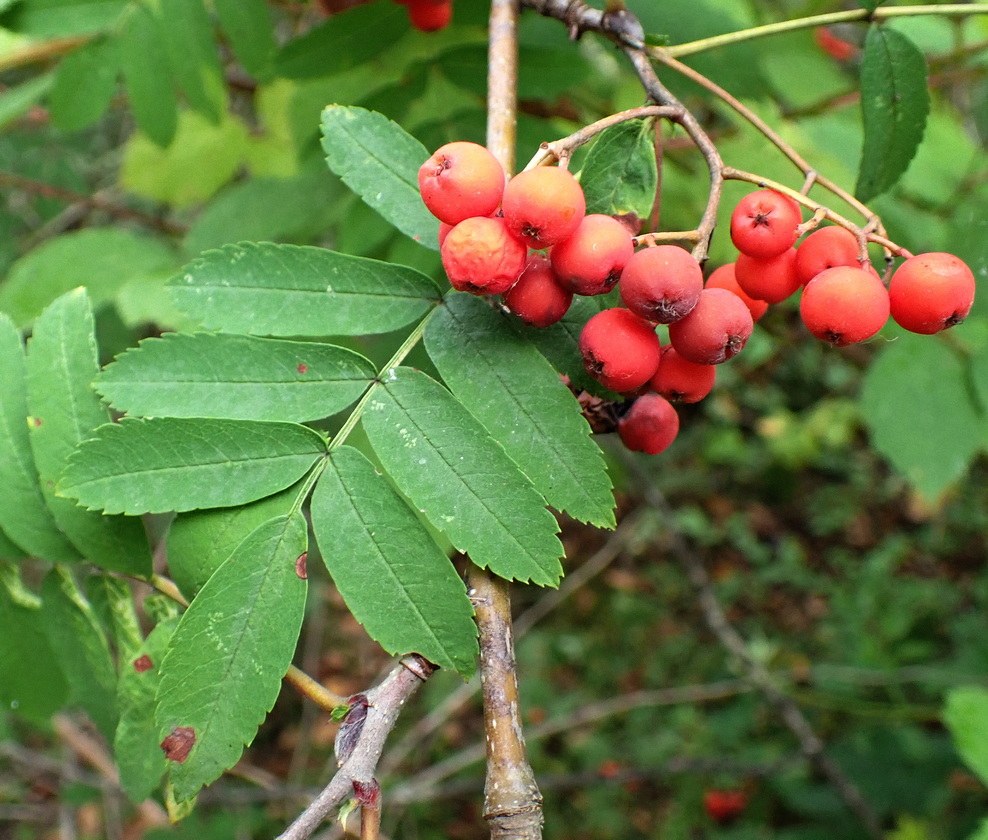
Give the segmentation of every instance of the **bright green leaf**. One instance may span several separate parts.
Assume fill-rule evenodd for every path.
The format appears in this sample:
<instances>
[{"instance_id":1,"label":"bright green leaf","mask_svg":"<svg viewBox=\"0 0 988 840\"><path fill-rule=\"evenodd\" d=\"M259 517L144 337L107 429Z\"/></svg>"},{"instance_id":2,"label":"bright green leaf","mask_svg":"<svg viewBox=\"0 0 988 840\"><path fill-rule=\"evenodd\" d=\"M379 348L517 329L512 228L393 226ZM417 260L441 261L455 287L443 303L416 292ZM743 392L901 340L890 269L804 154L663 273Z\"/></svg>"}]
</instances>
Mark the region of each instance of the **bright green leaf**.
<instances>
[{"instance_id":1,"label":"bright green leaf","mask_svg":"<svg viewBox=\"0 0 988 840\"><path fill-rule=\"evenodd\" d=\"M4 531L0 530L0 560L22 560L27 557L27 553L11 540Z\"/></svg>"},{"instance_id":2,"label":"bright green leaf","mask_svg":"<svg viewBox=\"0 0 988 840\"><path fill-rule=\"evenodd\" d=\"M437 286L428 276L406 267L305 246L242 243L205 254L172 280L173 298L180 309L200 318L204 327L254 335L295 336L359 335L394 331L423 315L441 299Z\"/></svg>"},{"instance_id":3,"label":"bright green leaf","mask_svg":"<svg viewBox=\"0 0 988 840\"><path fill-rule=\"evenodd\" d=\"M601 300L599 296L591 297L576 296L565 316L558 322L546 328L529 327L519 321L514 325L518 333L533 343L550 362L555 370L568 377L573 386L596 393L602 390L602 386L590 377L584 367L578 345L579 336L586 322L601 309Z\"/></svg>"},{"instance_id":4,"label":"bright green leaf","mask_svg":"<svg viewBox=\"0 0 988 840\"><path fill-rule=\"evenodd\" d=\"M298 513L273 519L257 528L210 578L181 619L161 667L157 717L159 737L164 739L177 729L190 730L194 743L184 760L169 760L169 772L177 800L186 800L236 762L279 695L282 679L291 662L303 616L307 582L297 574L296 561L307 549L307 524L303 515Z\"/></svg>"},{"instance_id":5,"label":"bright green leaf","mask_svg":"<svg viewBox=\"0 0 988 840\"><path fill-rule=\"evenodd\" d=\"M59 493L79 500L84 507L115 513L137 514L241 505L282 490L297 481L325 451L325 440L314 430L292 423L163 417L150 419L128 419L102 426L72 454L59 485Z\"/></svg>"},{"instance_id":6,"label":"bright green leaf","mask_svg":"<svg viewBox=\"0 0 988 840\"><path fill-rule=\"evenodd\" d=\"M443 387L423 373L406 367L388 371L380 388L375 391L363 416L363 423L374 450L397 485L439 530L443 531L458 550L469 553L473 562L505 578L555 586L561 576L562 547L556 536L558 525L529 480L470 412Z\"/></svg>"},{"instance_id":7,"label":"bright green leaf","mask_svg":"<svg viewBox=\"0 0 988 840\"><path fill-rule=\"evenodd\" d=\"M330 417L358 399L377 372L368 360L351 350L332 345L250 337L232 334L201 333L195 334L173 333L141 342L138 348L130 349L105 368L93 385L112 406L131 415L301 421Z\"/></svg>"},{"instance_id":8,"label":"bright green leaf","mask_svg":"<svg viewBox=\"0 0 988 840\"><path fill-rule=\"evenodd\" d=\"M54 124L62 131L75 131L95 123L105 112L110 105L117 88L117 78L121 68L115 40L98 37L63 58L57 68L54 86L48 101Z\"/></svg>"},{"instance_id":9,"label":"bright green leaf","mask_svg":"<svg viewBox=\"0 0 988 840\"><path fill-rule=\"evenodd\" d=\"M957 749L967 766L976 773L984 784L988 784L988 690L972 686L952 689L947 695L943 718L944 723L950 731Z\"/></svg>"},{"instance_id":10,"label":"bright green leaf","mask_svg":"<svg viewBox=\"0 0 988 840\"><path fill-rule=\"evenodd\" d=\"M325 563L345 603L370 635L390 654L416 652L437 665L457 671L468 679L472 675L478 650L472 609L463 581L423 525L387 481L359 451L350 447L334 448L327 468L320 478L311 501L313 529Z\"/></svg>"},{"instance_id":11,"label":"bright green leaf","mask_svg":"<svg viewBox=\"0 0 988 840\"><path fill-rule=\"evenodd\" d=\"M156 7L160 15L164 46L174 78L184 93L188 104L214 122L218 121L227 104L225 81L215 42L212 21L202 0L157 0Z\"/></svg>"},{"instance_id":12,"label":"bright green leaf","mask_svg":"<svg viewBox=\"0 0 988 840\"><path fill-rule=\"evenodd\" d=\"M123 659L132 655L143 642L143 635L134 600L134 594L126 580L105 573L87 576L85 589L87 598L104 625L110 628L110 632L119 657Z\"/></svg>"},{"instance_id":13,"label":"bright green leaf","mask_svg":"<svg viewBox=\"0 0 988 840\"><path fill-rule=\"evenodd\" d=\"M582 169L580 178L586 199L588 213L600 213L610 215L632 213L642 220L649 217L658 187L658 175L651 120L632 120L617 125L601 133L588 152Z\"/></svg>"},{"instance_id":14,"label":"bright green leaf","mask_svg":"<svg viewBox=\"0 0 988 840\"><path fill-rule=\"evenodd\" d=\"M159 147L167 147L175 136L178 123L178 105L169 70L160 21L147 4L129 4L117 41L124 81L136 123L146 137Z\"/></svg>"},{"instance_id":15,"label":"bright green leaf","mask_svg":"<svg viewBox=\"0 0 988 840\"><path fill-rule=\"evenodd\" d=\"M122 11L130 4L130 0L30 0L26 2L22 0L12 14L8 25L12 30L38 37L55 37L81 35L109 29L120 16Z\"/></svg>"},{"instance_id":16,"label":"bright green leaf","mask_svg":"<svg viewBox=\"0 0 988 840\"><path fill-rule=\"evenodd\" d=\"M247 71L262 81L270 74L270 67L277 46L275 41L270 9L264 0L213 0L213 5L222 27L235 53Z\"/></svg>"}]
</instances>

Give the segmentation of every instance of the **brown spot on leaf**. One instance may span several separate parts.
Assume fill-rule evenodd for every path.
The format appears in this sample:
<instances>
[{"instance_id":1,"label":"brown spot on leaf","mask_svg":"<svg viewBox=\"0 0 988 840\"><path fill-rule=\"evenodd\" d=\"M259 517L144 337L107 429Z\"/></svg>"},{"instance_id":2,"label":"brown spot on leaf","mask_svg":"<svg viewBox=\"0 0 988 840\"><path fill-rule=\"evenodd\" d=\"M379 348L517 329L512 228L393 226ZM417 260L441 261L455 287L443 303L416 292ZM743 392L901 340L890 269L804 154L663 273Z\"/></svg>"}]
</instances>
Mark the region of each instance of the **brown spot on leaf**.
<instances>
[{"instance_id":1,"label":"brown spot on leaf","mask_svg":"<svg viewBox=\"0 0 988 840\"><path fill-rule=\"evenodd\" d=\"M195 730L191 727L176 727L171 732L160 744L167 760L183 763L187 758L196 741Z\"/></svg>"},{"instance_id":2,"label":"brown spot on leaf","mask_svg":"<svg viewBox=\"0 0 988 840\"><path fill-rule=\"evenodd\" d=\"M297 370L299 374L304 374L308 372L308 366L304 363L298 363Z\"/></svg>"},{"instance_id":3,"label":"brown spot on leaf","mask_svg":"<svg viewBox=\"0 0 988 840\"><path fill-rule=\"evenodd\" d=\"M153 668L153 663L150 657L146 654L145 654L134 660L133 665L135 671L139 673L145 672Z\"/></svg>"},{"instance_id":4,"label":"brown spot on leaf","mask_svg":"<svg viewBox=\"0 0 988 840\"><path fill-rule=\"evenodd\" d=\"M43 423L42 419L38 417L28 417L29 424L34 427L40 427Z\"/></svg>"},{"instance_id":5,"label":"brown spot on leaf","mask_svg":"<svg viewBox=\"0 0 988 840\"><path fill-rule=\"evenodd\" d=\"M295 562L295 570L298 577L304 580L307 579L307 552L304 552L299 555Z\"/></svg>"}]
</instances>

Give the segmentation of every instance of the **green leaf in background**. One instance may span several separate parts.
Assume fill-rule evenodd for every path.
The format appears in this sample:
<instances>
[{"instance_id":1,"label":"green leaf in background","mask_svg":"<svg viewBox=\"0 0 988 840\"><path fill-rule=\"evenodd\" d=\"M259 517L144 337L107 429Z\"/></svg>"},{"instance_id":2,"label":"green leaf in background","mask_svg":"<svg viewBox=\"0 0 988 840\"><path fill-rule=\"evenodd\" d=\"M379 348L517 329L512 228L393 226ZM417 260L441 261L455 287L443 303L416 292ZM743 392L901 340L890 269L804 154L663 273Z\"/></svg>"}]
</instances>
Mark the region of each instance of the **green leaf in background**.
<instances>
[{"instance_id":1,"label":"green leaf in background","mask_svg":"<svg viewBox=\"0 0 988 840\"><path fill-rule=\"evenodd\" d=\"M0 484L4 489L4 502L0 506L0 526L9 538L31 555L57 562L82 560L81 556L60 531L42 496L29 438L24 350L20 335L8 317L0 312Z\"/></svg>"},{"instance_id":2,"label":"green leaf in background","mask_svg":"<svg viewBox=\"0 0 988 840\"><path fill-rule=\"evenodd\" d=\"M9 25L12 30L36 37L56 37L86 34L109 29L120 16L122 11L130 4L130 0L21 0L12 14Z\"/></svg>"},{"instance_id":3,"label":"green leaf in background","mask_svg":"<svg viewBox=\"0 0 988 840\"><path fill-rule=\"evenodd\" d=\"M411 268L307 246L242 243L204 254L171 281L173 298L178 308L200 319L204 327L254 335L297 336L362 335L394 331L423 315L441 300L439 291L432 279Z\"/></svg>"},{"instance_id":4,"label":"green leaf in background","mask_svg":"<svg viewBox=\"0 0 988 840\"><path fill-rule=\"evenodd\" d=\"M651 212L658 186L658 172L655 154L652 120L630 120L603 131L590 148L581 170L580 180L586 197L587 213L599 213L610 215L632 213L645 220Z\"/></svg>"},{"instance_id":5,"label":"green leaf in background","mask_svg":"<svg viewBox=\"0 0 988 840\"><path fill-rule=\"evenodd\" d=\"M57 299L36 320L27 353L27 387L30 441L45 500L61 530L83 555L101 568L143 576L151 572L150 549L142 522L138 519L108 516L84 510L69 500L55 495L55 484L70 454L79 442L89 437L95 428L109 419L109 414L90 384L99 369L92 311L84 289L77 289Z\"/></svg>"},{"instance_id":6,"label":"green leaf in background","mask_svg":"<svg viewBox=\"0 0 988 840\"><path fill-rule=\"evenodd\" d=\"M177 800L189 799L236 762L279 695L281 682L291 662L302 621L306 595L306 581L296 572L296 561L307 549L307 523L301 512L279 517L259 526L210 578L182 617L163 662L157 712L159 739L165 739L178 729L192 749L169 756L169 772Z\"/></svg>"},{"instance_id":7,"label":"green leaf in background","mask_svg":"<svg viewBox=\"0 0 988 840\"><path fill-rule=\"evenodd\" d=\"M165 49L173 75L191 107L208 117L213 122L217 122L227 105L226 85L215 42L213 24L202 0L158 0L156 5L160 18L160 25Z\"/></svg>"},{"instance_id":8,"label":"green leaf in background","mask_svg":"<svg viewBox=\"0 0 988 840\"><path fill-rule=\"evenodd\" d=\"M438 222L423 204L418 187L418 170L431 153L417 140L382 114L357 107L330 105L322 111L322 143L329 167L363 200L400 231L426 247L438 250Z\"/></svg>"},{"instance_id":9,"label":"green leaf in background","mask_svg":"<svg viewBox=\"0 0 988 840\"><path fill-rule=\"evenodd\" d=\"M222 27L234 51L246 70L262 82L270 75L270 68L277 47L274 37L270 10L265 0L213 0L213 6Z\"/></svg>"},{"instance_id":10,"label":"green leaf in background","mask_svg":"<svg viewBox=\"0 0 988 840\"><path fill-rule=\"evenodd\" d=\"M121 659L133 655L144 639L135 605L134 594L126 580L108 574L88 575L85 582L85 593L91 605L105 626L109 627L114 644Z\"/></svg>"},{"instance_id":11,"label":"green leaf in background","mask_svg":"<svg viewBox=\"0 0 988 840\"><path fill-rule=\"evenodd\" d=\"M295 485L283 491L243 506L192 511L178 514L169 528L167 539L168 570L171 577L185 597L190 600L194 597L216 569L231 555L243 539L262 523L289 512L295 500L299 488Z\"/></svg>"},{"instance_id":12,"label":"green leaf in background","mask_svg":"<svg viewBox=\"0 0 988 840\"><path fill-rule=\"evenodd\" d=\"M68 132L75 131L95 123L105 112L110 105L117 86L117 79L120 69L120 62L115 41L109 38L97 38L85 44L65 57L57 66L54 85L48 100L53 122L60 130Z\"/></svg>"},{"instance_id":13,"label":"green leaf in background","mask_svg":"<svg viewBox=\"0 0 988 840\"><path fill-rule=\"evenodd\" d=\"M985 688L971 686L952 689L947 696L942 719L950 732L958 752L969 768L975 772L984 784L988 784L988 692Z\"/></svg>"},{"instance_id":14,"label":"green leaf in background","mask_svg":"<svg viewBox=\"0 0 988 840\"><path fill-rule=\"evenodd\" d=\"M135 120L141 131L160 147L167 147L174 138L178 123L178 104L169 69L169 64L160 21L147 4L128 4L122 24L118 41L123 78Z\"/></svg>"},{"instance_id":15,"label":"green leaf in background","mask_svg":"<svg viewBox=\"0 0 988 840\"><path fill-rule=\"evenodd\" d=\"M149 419L128 419L102 426L72 454L59 485L59 493L77 499L85 508L132 514L177 511L245 504L282 490L297 481L326 452L324 439L310 428L290 423L165 417Z\"/></svg>"},{"instance_id":16,"label":"green leaf in background","mask_svg":"<svg viewBox=\"0 0 988 840\"><path fill-rule=\"evenodd\" d=\"M113 741L114 755L119 772L121 787L133 803L141 802L154 792L166 770L167 762L159 745L160 739L155 721L156 695L160 683L161 665L178 620L174 618L162 622L155 626L141 645L121 663L116 699L120 717Z\"/></svg>"},{"instance_id":17,"label":"green leaf in background","mask_svg":"<svg viewBox=\"0 0 988 840\"><path fill-rule=\"evenodd\" d=\"M559 560L563 552L555 519L545 507L545 501L527 478L467 409L442 386L422 372L399 367L386 373L381 387L375 391L363 415L363 424L375 452L401 491L420 509L434 526L444 532L458 550L468 552L473 562L504 578L555 586L563 573Z\"/></svg>"},{"instance_id":18,"label":"green leaf in background","mask_svg":"<svg viewBox=\"0 0 988 840\"><path fill-rule=\"evenodd\" d=\"M325 564L349 609L373 639L391 654L416 652L439 666L457 671L467 679L473 674L478 649L472 607L462 580L427 530L388 482L359 451L350 447L334 448L327 468L320 477L311 501L313 529Z\"/></svg>"},{"instance_id":19,"label":"green leaf in background","mask_svg":"<svg viewBox=\"0 0 988 840\"><path fill-rule=\"evenodd\" d=\"M864 134L864 143L855 194L861 201L868 201L889 189L905 171L914 156L922 138L930 106L925 59L921 51L904 35L888 26L872 25L868 30L861 69L862 111Z\"/></svg>"},{"instance_id":20,"label":"green leaf in background","mask_svg":"<svg viewBox=\"0 0 988 840\"><path fill-rule=\"evenodd\" d=\"M54 73L50 72L28 80L16 86L5 89L0 95L0 128L5 127L21 117L37 104L52 87L55 79Z\"/></svg>"},{"instance_id":21,"label":"green leaf in background","mask_svg":"<svg viewBox=\"0 0 988 840\"><path fill-rule=\"evenodd\" d=\"M590 428L581 415L580 405L552 367L532 344L517 334L502 315L478 298L467 294L453 293L428 324L425 333L426 349L452 393L474 414L522 470L550 505L578 520L604 527L614 527L614 501L602 454L590 436Z\"/></svg>"},{"instance_id":22,"label":"green leaf in background","mask_svg":"<svg viewBox=\"0 0 988 840\"><path fill-rule=\"evenodd\" d=\"M942 342L925 337L906 334L899 337L879 354L866 372L860 399L863 416L874 446L927 498L935 499L954 481L962 476L979 448L984 445L984 417L974 402L967 371L960 358Z\"/></svg>"},{"instance_id":23,"label":"green leaf in background","mask_svg":"<svg viewBox=\"0 0 988 840\"><path fill-rule=\"evenodd\" d=\"M857 0L858 5L870 12L873 12L885 0Z\"/></svg>"},{"instance_id":24,"label":"green leaf in background","mask_svg":"<svg viewBox=\"0 0 988 840\"><path fill-rule=\"evenodd\" d=\"M27 558L27 553L16 544L0 529L0 560L21 560Z\"/></svg>"},{"instance_id":25,"label":"green leaf in background","mask_svg":"<svg viewBox=\"0 0 988 840\"><path fill-rule=\"evenodd\" d=\"M301 421L330 417L356 400L377 374L370 361L353 351L332 345L210 333L174 333L142 341L138 348L128 350L102 371L93 386L114 407L131 415Z\"/></svg>"},{"instance_id":26,"label":"green leaf in background","mask_svg":"<svg viewBox=\"0 0 988 840\"><path fill-rule=\"evenodd\" d=\"M57 566L46 575L42 587L42 613L46 633L56 659L70 686L69 702L83 708L106 738L112 739L117 722L116 697L116 670L106 637L90 605L67 570Z\"/></svg>"},{"instance_id":27,"label":"green leaf in background","mask_svg":"<svg viewBox=\"0 0 988 840\"><path fill-rule=\"evenodd\" d=\"M52 301L76 287L85 286L94 306L112 299L128 282L137 282L175 266L177 262L176 254L167 243L160 239L119 228L104 227L86 229L61 235L38 246L14 263L0 289L0 308L8 313L19 326L27 326Z\"/></svg>"}]
</instances>

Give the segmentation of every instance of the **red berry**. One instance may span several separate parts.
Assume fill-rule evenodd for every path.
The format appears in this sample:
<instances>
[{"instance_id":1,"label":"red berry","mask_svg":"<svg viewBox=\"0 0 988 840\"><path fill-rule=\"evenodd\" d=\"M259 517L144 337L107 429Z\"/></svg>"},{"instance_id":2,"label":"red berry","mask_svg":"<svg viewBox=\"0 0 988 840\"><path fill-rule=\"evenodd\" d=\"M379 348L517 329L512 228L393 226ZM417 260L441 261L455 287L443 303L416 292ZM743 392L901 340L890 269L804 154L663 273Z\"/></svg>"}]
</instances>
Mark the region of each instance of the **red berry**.
<instances>
[{"instance_id":1,"label":"red berry","mask_svg":"<svg viewBox=\"0 0 988 840\"><path fill-rule=\"evenodd\" d=\"M679 320L689 313L696 304L703 287L702 270L696 260L688 251L674 245L660 245L646 248L635 253L625 266L619 286L621 297L626 306L641 317L654 322L668 324Z\"/></svg>"},{"instance_id":2,"label":"red berry","mask_svg":"<svg viewBox=\"0 0 988 840\"><path fill-rule=\"evenodd\" d=\"M798 204L790 198L772 190L765 189L748 194L737 205L732 214L730 226L730 235L735 246L740 252L749 256L765 259L781 254L795 243L797 236L796 228L802 221Z\"/></svg>"},{"instance_id":3,"label":"red berry","mask_svg":"<svg viewBox=\"0 0 988 840\"><path fill-rule=\"evenodd\" d=\"M518 280L504 295L504 302L522 321L537 327L546 327L557 322L564 316L572 302L573 294L559 284L548 259L541 254L533 253L527 257L527 265Z\"/></svg>"},{"instance_id":4,"label":"red berry","mask_svg":"<svg viewBox=\"0 0 988 840\"><path fill-rule=\"evenodd\" d=\"M579 340L579 348L586 368L589 374L608 389L620 392L634 391L649 381L658 367L661 349L659 339L652 325L625 308L612 308L603 310L590 318L582 329Z\"/></svg>"},{"instance_id":5,"label":"red berry","mask_svg":"<svg viewBox=\"0 0 988 840\"><path fill-rule=\"evenodd\" d=\"M658 369L650 381L650 387L668 400L689 403L697 402L709 394L714 384L716 376L716 366L697 364L684 359L671 344L662 348L662 353Z\"/></svg>"},{"instance_id":6,"label":"red berry","mask_svg":"<svg viewBox=\"0 0 988 840\"><path fill-rule=\"evenodd\" d=\"M881 281L876 275L862 268L840 266L824 270L805 286L800 302L800 313L803 321L812 334L837 346L842 346L863 341L875 335L887 321L890 311L889 295Z\"/></svg>"},{"instance_id":7,"label":"red berry","mask_svg":"<svg viewBox=\"0 0 988 840\"><path fill-rule=\"evenodd\" d=\"M796 270L801 285L805 285L815 276L825 269L840 266L860 266L859 260L860 250L856 237L848 229L838 226L829 226L819 228L808 235L797 247Z\"/></svg>"},{"instance_id":8,"label":"red berry","mask_svg":"<svg viewBox=\"0 0 988 840\"><path fill-rule=\"evenodd\" d=\"M778 256L764 259L755 258L742 253L738 257L735 268L735 277L738 284L751 297L764 301L769 304L779 303L789 297L798 290L801 284L795 268L797 253L796 248L789 248Z\"/></svg>"},{"instance_id":9,"label":"red berry","mask_svg":"<svg viewBox=\"0 0 988 840\"><path fill-rule=\"evenodd\" d=\"M719 823L728 823L740 816L748 805L748 794L742 790L717 790L713 789L704 792L704 807L708 815L715 821Z\"/></svg>"},{"instance_id":10,"label":"red berry","mask_svg":"<svg viewBox=\"0 0 988 840\"><path fill-rule=\"evenodd\" d=\"M687 316L669 326L669 339L681 357L698 364L709 365L722 363L737 354L745 345L753 329L752 316L744 302L735 294L725 289L707 288L701 292L697 305Z\"/></svg>"},{"instance_id":11,"label":"red berry","mask_svg":"<svg viewBox=\"0 0 988 840\"><path fill-rule=\"evenodd\" d=\"M617 429L621 440L628 449L649 454L658 454L668 448L678 434L679 426L679 418L675 409L668 400L658 394L648 393L636 398L623 416L618 420Z\"/></svg>"},{"instance_id":12,"label":"red berry","mask_svg":"<svg viewBox=\"0 0 988 840\"><path fill-rule=\"evenodd\" d=\"M438 241L440 248L449 232L452 230L455 225L449 224L445 222L439 222Z\"/></svg>"},{"instance_id":13,"label":"red berry","mask_svg":"<svg viewBox=\"0 0 988 840\"><path fill-rule=\"evenodd\" d=\"M409 18L413 27L424 32L431 32L445 28L451 21L453 12L452 5L452 0L407 0Z\"/></svg>"},{"instance_id":14,"label":"red berry","mask_svg":"<svg viewBox=\"0 0 988 840\"><path fill-rule=\"evenodd\" d=\"M530 247L539 250L555 245L573 235L585 215L585 198L580 184L568 170L553 166L544 166L519 173L510 179L505 189L502 201L503 214L509 229L520 240Z\"/></svg>"},{"instance_id":15,"label":"red berry","mask_svg":"<svg viewBox=\"0 0 988 840\"><path fill-rule=\"evenodd\" d=\"M623 269L634 253L634 246L630 232L625 226L611 216L600 214L592 214L584 217L573 234L553 247L550 252L550 260L560 283L574 293L587 296L608 293L616 285Z\"/></svg>"},{"instance_id":16,"label":"red berry","mask_svg":"<svg viewBox=\"0 0 988 840\"><path fill-rule=\"evenodd\" d=\"M470 217L491 215L499 206L505 186L505 177L503 168L491 152L479 144L463 141L444 144L418 170L418 182L423 201L432 214L445 223L454 225Z\"/></svg>"},{"instance_id":17,"label":"red berry","mask_svg":"<svg viewBox=\"0 0 988 840\"><path fill-rule=\"evenodd\" d=\"M767 302L750 297L739 285L736 278L736 263L729 263L716 268L707 279L705 284L706 288L720 288L728 290L739 296L748 308L754 322L758 321L765 313L769 306Z\"/></svg>"},{"instance_id":18,"label":"red berry","mask_svg":"<svg viewBox=\"0 0 988 840\"><path fill-rule=\"evenodd\" d=\"M516 281L526 265L527 249L509 233L502 219L480 216L466 219L455 226L447 235L441 247L442 262L451 283L455 289L476 294L501 294L507 291Z\"/></svg>"},{"instance_id":19,"label":"red berry","mask_svg":"<svg viewBox=\"0 0 988 840\"><path fill-rule=\"evenodd\" d=\"M897 268L890 281L889 292L892 317L900 326L915 333L932 334L960 323L969 313L975 294L975 278L969 267L957 257L947 253L934 252L913 256Z\"/></svg>"}]
</instances>

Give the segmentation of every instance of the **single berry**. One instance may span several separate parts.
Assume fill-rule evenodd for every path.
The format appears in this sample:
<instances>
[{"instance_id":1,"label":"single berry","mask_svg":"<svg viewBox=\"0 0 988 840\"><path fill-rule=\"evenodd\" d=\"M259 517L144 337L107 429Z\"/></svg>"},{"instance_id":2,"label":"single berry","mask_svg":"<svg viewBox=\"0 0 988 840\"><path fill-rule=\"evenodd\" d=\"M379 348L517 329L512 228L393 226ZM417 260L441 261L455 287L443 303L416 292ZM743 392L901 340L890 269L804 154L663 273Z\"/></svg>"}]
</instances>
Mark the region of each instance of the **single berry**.
<instances>
[{"instance_id":1,"label":"single berry","mask_svg":"<svg viewBox=\"0 0 988 840\"><path fill-rule=\"evenodd\" d=\"M650 380L658 367L661 350L659 339L652 325L625 308L611 308L603 310L590 318L584 326L579 337L579 347L585 367L590 375L608 389L619 392L629 392L639 388Z\"/></svg>"},{"instance_id":2,"label":"single berry","mask_svg":"<svg viewBox=\"0 0 988 840\"><path fill-rule=\"evenodd\" d=\"M969 267L957 257L947 253L934 252L913 256L902 263L893 274L889 286L891 314L896 323L910 331L922 334L932 334L960 323L969 314L975 295L975 278Z\"/></svg>"},{"instance_id":3,"label":"single berry","mask_svg":"<svg viewBox=\"0 0 988 840\"><path fill-rule=\"evenodd\" d=\"M764 301L753 298L746 293L739 285L736 278L735 263L729 263L716 268L707 279L705 284L705 288L721 288L732 292L741 298L750 311L753 321L758 321L767 311L769 304Z\"/></svg>"},{"instance_id":4,"label":"single berry","mask_svg":"<svg viewBox=\"0 0 988 840\"><path fill-rule=\"evenodd\" d=\"M748 805L748 794L742 790L723 790L711 789L704 792L704 807L710 818L719 823L728 823L740 816Z\"/></svg>"},{"instance_id":5,"label":"single berry","mask_svg":"<svg viewBox=\"0 0 988 840\"><path fill-rule=\"evenodd\" d=\"M697 364L684 359L671 344L662 348L662 353L658 369L650 381L650 388L669 400L690 403L697 402L709 394L713 387L716 376L716 366Z\"/></svg>"},{"instance_id":6,"label":"single berry","mask_svg":"<svg viewBox=\"0 0 988 840\"><path fill-rule=\"evenodd\" d=\"M747 195L739 201L731 216L730 231L732 242L741 253L762 259L778 256L794 244L797 237L797 227L802 221L799 205L793 199L772 190L765 189L756 191Z\"/></svg>"},{"instance_id":7,"label":"single berry","mask_svg":"<svg viewBox=\"0 0 988 840\"><path fill-rule=\"evenodd\" d=\"M545 166L521 172L512 177L505 188L502 203L503 214L509 229L517 238L531 248L539 250L553 246L573 235L585 215L585 198L580 184L569 171L555 166Z\"/></svg>"},{"instance_id":8,"label":"single berry","mask_svg":"<svg viewBox=\"0 0 988 840\"><path fill-rule=\"evenodd\" d=\"M808 235L798 246L796 258L796 271L802 286L822 271L836 266L860 266L859 258L860 250L857 238L847 229L836 225L819 228Z\"/></svg>"},{"instance_id":9,"label":"single berry","mask_svg":"<svg viewBox=\"0 0 988 840\"><path fill-rule=\"evenodd\" d=\"M731 358L743 349L753 329L753 319L747 307L739 297L726 289L706 288L701 293L696 306L687 316L669 326L669 339L681 357L698 364L709 365L721 363Z\"/></svg>"},{"instance_id":10,"label":"single berry","mask_svg":"<svg viewBox=\"0 0 988 840\"><path fill-rule=\"evenodd\" d=\"M648 454L659 454L673 442L679 431L679 418L675 409L668 400L658 394L648 393L634 399L630 407L618 421L617 428L619 436L626 447L631 450Z\"/></svg>"},{"instance_id":11,"label":"single berry","mask_svg":"<svg viewBox=\"0 0 988 840\"><path fill-rule=\"evenodd\" d=\"M878 276L859 267L840 266L825 270L812 279L804 288L800 302L800 314L804 323L813 335L838 347L863 341L875 335L886 323L890 312L889 295Z\"/></svg>"},{"instance_id":12,"label":"single berry","mask_svg":"<svg viewBox=\"0 0 988 840\"><path fill-rule=\"evenodd\" d=\"M442 263L451 283L455 289L476 294L503 294L514 284L526 265L527 249L509 233L502 219L480 216L466 219L455 226L447 235L441 248Z\"/></svg>"},{"instance_id":13,"label":"single berry","mask_svg":"<svg viewBox=\"0 0 988 840\"><path fill-rule=\"evenodd\" d=\"M424 32L432 32L445 28L451 21L453 13L452 0L406 0L410 22L414 28Z\"/></svg>"},{"instance_id":14,"label":"single berry","mask_svg":"<svg viewBox=\"0 0 988 840\"><path fill-rule=\"evenodd\" d=\"M438 241L440 248L449 232L456 226L445 222L439 222Z\"/></svg>"},{"instance_id":15,"label":"single berry","mask_svg":"<svg viewBox=\"0 0 988 840\"><path fill-rule=\"evenodd\" d=\"M470 217L491 215L500 205L505 186L505 175L500 163L489 150L479 144L463 141L456 141L444 145L437 150L421 166L418 172L418 184L423 201L432 214L442 222L454 225Z\"/></svg>"},{"instance_id":16,"label":"single berry","mask_svg":"<svg viewBox=\"0 0 988 840\"><path fill-rule=\"evenodd\" d=\"M797 249L790 248L775 257L760 259L743 254L739 254L735 267L735 277L738 284L747 294L756 299L762 300L769 304L779 303L788 298L798 290L801 284L796 271Z\"/></svg>"},{"instance_id":17,"label":"single berry","mask_svg":"<svg viewBox=\"0 0 988 840\"><path fill-rule=\"evenodd\" d=\"M654 322L667 324L677 321L687 315L695 307L703 286L702 270L696 260L688 251L674 245L661 245L646 248L635 253L626 265L622 274L619 288L622 300L628 308L641 317Z\"/></svg>"},{"instance_id":18,"label":"single berry","mask_svg":"<svg viewBox=\"0 0 988 840\"><path fill-rule=\"evenodd\" d=\"M616 285L623 269L634 253L634 245L628 228L611 216L600 214L591 214L584 217L572 235L551 248L549 257L559 281L565 287L577 294L589 296L608 293Z\"/></svg>"},{"instance_id":19,"label":"single berry","mask_svg":"<svg viewBox=\"0 0 988 840\"><path fill-rule=\"evenodd\" d=\"M559 284L548 258L538 253L531 253L527 259L527 265L518 280L504 295L504 302L522 321L537 327L546 327L559 321L568 310L572 302L573 294Z\"/></svg>"}]
</instances>

